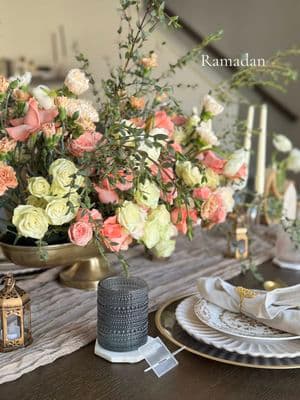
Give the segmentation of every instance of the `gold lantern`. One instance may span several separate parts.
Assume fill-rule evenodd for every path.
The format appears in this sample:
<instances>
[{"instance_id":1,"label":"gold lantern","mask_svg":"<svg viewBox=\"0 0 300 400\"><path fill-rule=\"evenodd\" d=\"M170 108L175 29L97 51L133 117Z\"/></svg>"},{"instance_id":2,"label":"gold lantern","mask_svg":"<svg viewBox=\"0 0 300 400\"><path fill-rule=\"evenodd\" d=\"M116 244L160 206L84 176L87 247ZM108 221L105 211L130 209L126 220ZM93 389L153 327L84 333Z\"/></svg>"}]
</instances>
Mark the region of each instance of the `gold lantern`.
<instances>
[{"instance_id":1,"label":"gold lantern","mask_svg":"<svg viewBox=\"0 0 300 400\"><path fill-rule=\"evenodd\" d=\"M239 215L233 212L229 217L230 224L231 226L230 231L228 237L228 256L241 260L247 259L249 255L249 246L248 231L244 220L244 216Z\"/></svg>"},{"instance_id":2,"label":"gold lantern","mask_svg":"<svg viewBox=\"0 0 300 400\"><path fill-rule=\"evenodd\" d=\"M0 352L8 352L28 345L32 342L31 329L31 320L30 299L27 293L16 285L16 282L12 274L9 274L4 277L4 286L0 293Z\"/></svg>"}]
</instances>

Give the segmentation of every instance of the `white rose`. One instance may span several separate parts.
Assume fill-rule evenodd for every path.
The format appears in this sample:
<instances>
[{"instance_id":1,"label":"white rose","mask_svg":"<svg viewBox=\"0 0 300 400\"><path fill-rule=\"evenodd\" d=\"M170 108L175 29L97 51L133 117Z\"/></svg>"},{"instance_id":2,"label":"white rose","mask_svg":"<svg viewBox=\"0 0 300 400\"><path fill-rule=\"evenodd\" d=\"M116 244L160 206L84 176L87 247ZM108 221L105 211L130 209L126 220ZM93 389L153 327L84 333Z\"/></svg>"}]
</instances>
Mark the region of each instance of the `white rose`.
<instances>
[{"instance_id":1,"label":"white rose","mask_svg":"<svg viewBox=\"0 0 300 400\"><path fill-rule=\"evenodd\" d=\"M141 151L147 154L146 163L149 167L153 162L157 162L160 156L161 152L161 148L152 144L152 146L147 144L145 143L147 142L143 142L139 145L138 150L139 151ZM151 139L147 139L150 140L151 142Z\"/></svg>"},{"instance_id":2,"label":"white rose","mask_svg":"<svg viewBox=\"0 0 300 400\"><path fill-rule=\"evenodd\" d=\"M32 76L31 72L26 72L22 75L16 75L9 78L9 82L11 82L17 80L19 81L18 86L19 87L24 86L28 86L30 84L32 77Z\"/></svg>"},{"instance_id":3,"label":"white rose","mask_svg":"<svg viewBox=\"0 0 300 400\"><path fill-rule=\"evenodd\" d=\"M235 152L231 154L226 163L224 169L224 175L228 177L234 177L238 172L242 166L245 162L246 158L246 154L244 149L240 149L235 151Z\"/></svg>"},{"instance_id":4,"label":"white rose","mask_svg":"<svg viewBox=\"0 0 300 400\"><path fill-rule=\"evenodd\" d=\"M42 198L49 195L50 191L50 185L46 179L42 177L32 177L28 179L28 190L30 194L38 198Z\"/></svg>"},{"instance_id":5,"label":"white rose","mask_svg":"<svg viewBox=\"0 0 300 400\"><path fill-rule=\"evenodd\" d=\"M217 146L219 145L219 141L217 137L214 133L210 128L209 124L206 122L201 122L200 126L196 128L196 130L200 137L203 142L207 145L213 146Z\"/></svg>"},{"instance_id":6,"label":"white rose","mask_svg":"<svg viewBox=\"0 0 300 400\"><path fill-rule=\"evenodd\" d=\"M32 90L32 93L35 98L38 102L41 107L47 110L53 108L54 106L54 99L47 94L51 91L50 90L47 86L43 85L39 85Z\"/></svg>"},{"instance_id":7,"label":"white rose","mask_svg":"<svg viewBox=\"0 0 300 400\"><path fill-rule=\"evenodd\" d=\"M290 140L284 135L280 134L275 134L273 138L273 144L277 151L278 150L280 152L286 153L291 151L292 149L292 144Z\"/></svg>"},{"instance_id":8,"label":"white rose","mask_svg":"<svg viewBox=\"0 0 300 400\"><path fill-rule=\"evenodd\" d=\"M162 241L155 246L152 251L158 257L167 258L165 257L170 257L173 252L174 252L176 243L175 240L165 240L167 241Z\"/></svg>"},{"instance_id":9,"label":"white rose","mask_svg":"<svg viewBox=\"0 0 300 400\"><path fill-rule=\"evenodd\" d=\"M229 187L221 187L216 190L217 193L221 196L223 204L225 208L227 213L232 212L234 207L235 202L233 197L234 193L234 192L233 188Z\"/></svg>"},{"instance_id":10,"label":"white rose","mask_svg":"<svg viewBox=\"0 0 300 400\"><path fill-rule=\"evenodd\" d=\"M162 145L162 146L166 144L166 142L168 139L168 131L166 129L162 128L153 128L149 133L149 134L155 141L155 136L158 135L166 137L164 138L156 139L156 141Z\"/></svg>"},{"instance_id":11,"label":"white rose","mask_svg":"<svg viewBox=\"0 0 300 400\"><path fill-rule=\"evenodd\" d=\"M67 88L73 93L78 96L80 95L89 89L89 80L84 73L79 69L71 69L68 73L65 79L64 83Z\"/></svg>"},{"instance_id":12,"label":"white rose","mask_svg":"<svg viewBox=\"0 0 300 400\"><path fill-rule=\"evenodd\" d=\"M147 179L144 183L140 183L134 195L134 197L137 203L142 206L153 209L157 207L160 195L160 191L156 184L152 182L151 182Z\"/></svg>"},{"instance_id":13,"label":"white rose","mask_svg":"<svg viewBox=\"0 0 300 400\"><path fill-rule=\"evenodd\" d=\"M216 116L223 112L224 108L224 107L215 100L212 96L208 95L206 95L203 100L203 105L204 111L209 113L213 116Z\"/></svg>"},{"instance_id":14,"label":"white rose","mask_svg":"<svg viewBox=\"0 0 300 400\"><path fill-rule=\"evenodd\" d=\"M202 183L202 179L203 177L199 170L199 168L191 165L193 164L189 161L179 162L179 160L176 164L176 173L178 177L182 178L186 185L189 186L193 187L194 186Z\"/></svg>"},{"instance_id":15,"label":"white rose","mask_svg":"<svg viewBox=\"0 0 300 400\"><path fill-rule=\"evenodd\" d=\"M36 239L42 239L47 231L48 229L48 220L47 216L42 208L37 207L30 205L18 205L14 210L12 222L16 227L18 232L21 236L28 237Z\"/></svg>"},{"instance_id":16,"label":"white rose","mask_svg":"<svg viewBox=\"0 0 300 400\"><path fill-rule=\"evenodd\" d=\"M125 201L122 205L117 211L117 218L119 223L128 231L134 239L139 239L143 236L144 230L145 222L147 215L146 211L144 210L136 204L130 201Z\"/></svg>"},{"instance_id":17,"label":"white rose","mask_svg":"<svg viewBox=\"0 0 300 400\"><path fill-rule=\"evenodd\" d=\"M69 203L67 198L56 198L48 203L45 210L50 222L50 224L55 225L59 225L59 226L69 222L76 216L77 208L75 207L70 207L68 203Z\"/></svg>"},{"instance_id":18,"label":"white rose","mask_svg":"<svg viewBox=\"0 0 300 400\"><path fill-rule=\"evenodd\" d=\"M287 160L287 169L293 172L298 173L300 172L300 150L296 148L291 151Z\"/></svg>"},{"instance_id":19,"label":"white rose","mask_svg":"<svg viewBox=\"0 0 300 400\"><path fill-rule=\"evenodd\" d=\"M172 237L177 235L177 230L175 226L171 223L171 219L170 214L167 209L165 205L160 205L151 211L148 216L145 226L144 230L144 234L141 240L142 240L146 247L150 249L157 245L159 242L168 240Z\"/></svg>"}]
</instances>

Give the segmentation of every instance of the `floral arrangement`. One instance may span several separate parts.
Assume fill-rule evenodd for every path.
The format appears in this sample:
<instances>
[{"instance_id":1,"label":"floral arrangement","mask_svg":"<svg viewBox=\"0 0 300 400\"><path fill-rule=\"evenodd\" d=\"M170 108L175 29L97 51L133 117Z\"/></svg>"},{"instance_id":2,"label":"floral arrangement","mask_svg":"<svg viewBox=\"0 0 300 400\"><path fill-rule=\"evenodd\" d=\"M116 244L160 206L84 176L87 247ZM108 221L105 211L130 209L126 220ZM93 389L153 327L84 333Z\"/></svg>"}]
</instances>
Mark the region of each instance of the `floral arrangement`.
<instances>
[{"instance_id":1,"label":"floral arrangement","mask_svg":"<svg viewBox=\"0 0 300 400\"><path fill-rule=\"evenodd\" d=\"M176 25L177 19L165 15L162 1L150 1L142 18L134 25L127 13L129 6L139 7L139 1L121 1L121 23L126 22L129 33L126 41L120 41L120 64L103 83L103 93L99 94L94 80L88 70L88 62L82 54L78 58L83 68L69 71L61 88L53 90L41 85L30 89L30 73L8 79L0 76L0 204L2 211L2 240L18 244L35 244L41 249L48 244L70 242L83 247L94 241L102 255L108 250L118 254L124 264L121 252L135 241L143 244L160 257L169 257L175 247L175 235L182 233L192 237L193 226L200 223L207 228L223 222L233 207L233 183L244 178L246 171L243 149L227 155L220 150L219 141L212 129L211 121L223 111L223 106L209 95L205 96L199 115L195 110L190 116L184 115L172 93L172 84L166 80L176 68L184 66L189 57L182 58L165 73L158 76L155 74L159 61L158 56L152 51L144 53L142 44L158 22L165 21L170 25ZM96 97L94 104L81 96L91 87Z\"/></svg>"}]
</instances>

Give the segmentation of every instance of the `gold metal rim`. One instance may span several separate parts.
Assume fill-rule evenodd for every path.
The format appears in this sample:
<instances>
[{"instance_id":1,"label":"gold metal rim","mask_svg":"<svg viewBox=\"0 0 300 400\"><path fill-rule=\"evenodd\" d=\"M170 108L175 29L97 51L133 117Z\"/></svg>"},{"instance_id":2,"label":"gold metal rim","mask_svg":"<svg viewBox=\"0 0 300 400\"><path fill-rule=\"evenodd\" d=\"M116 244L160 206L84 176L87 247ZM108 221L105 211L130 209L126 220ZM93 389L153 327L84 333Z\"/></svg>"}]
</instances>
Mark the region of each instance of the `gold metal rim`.
<instances>
[{"instance_id":1,"label":"gold metal rim","mask_svg":"<svg viewBox=\"0 0 300 400\"><path fill-rule=\"evenodd\" d=\"M242 363L242 362L228 360L212 356L198 351L189 347L175 339L170 335L169 331L164 328L161 323L161 317L162 313L168 306L177 301L185 298L189 295L183 295L185 296L180 296L172 299L166 303L161 306L157 311L155 317L155 323L157 328L162 335L171 342L180 347L185 346L185 350L202 357L215 361L227 364L251 368L268 369L295 369L300 368L300 364L290 365L273 366L269 365L262 365ZM192 293L191 296L196 294L197 293Z\"/></svg>"},{"instance_id":2,"label":"gold metal rim","mask_svg":"<svg viewBox=\"0 0 300 400\"><path fill-rule=\"evenodd\" d=\"M35 250L39 247L35 246L25 246L13 245L2 242L0 242L0 246L3 247L10 249L15 248L13 249L17 248L21 250L24 249L31 249ZM75 245L72 243L61 243L63 244L48 245L44 247L47 249L55 249L65 247L72 247Z\"/></svg>"}]
</instances>

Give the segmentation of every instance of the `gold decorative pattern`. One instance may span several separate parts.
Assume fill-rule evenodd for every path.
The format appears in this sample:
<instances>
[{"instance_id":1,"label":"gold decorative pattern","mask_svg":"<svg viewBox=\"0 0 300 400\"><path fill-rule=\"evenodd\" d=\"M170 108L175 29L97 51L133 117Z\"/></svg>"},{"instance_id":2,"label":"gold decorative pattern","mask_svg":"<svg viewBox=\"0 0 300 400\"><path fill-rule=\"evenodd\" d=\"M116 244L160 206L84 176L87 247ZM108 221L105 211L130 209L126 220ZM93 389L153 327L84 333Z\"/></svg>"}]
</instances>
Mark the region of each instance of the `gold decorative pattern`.
<instances>
[{"instance_id":1,"label":"gold decorative pattern","mask_svg":"<svg viewBox=\"0 0 300 400\"><path fill-rule=\"evenodd\" d=\"M253 290L249 289L239 286L240 287L236 287L236 290L239 295L240 299L239 308L241 312L242 308L243 302L245 298L252 298L256 297L257 293Z\"/></svg>"}]
</instances>

